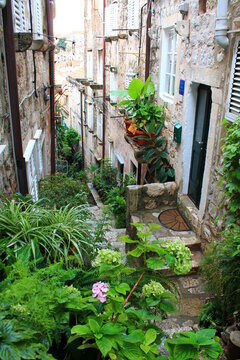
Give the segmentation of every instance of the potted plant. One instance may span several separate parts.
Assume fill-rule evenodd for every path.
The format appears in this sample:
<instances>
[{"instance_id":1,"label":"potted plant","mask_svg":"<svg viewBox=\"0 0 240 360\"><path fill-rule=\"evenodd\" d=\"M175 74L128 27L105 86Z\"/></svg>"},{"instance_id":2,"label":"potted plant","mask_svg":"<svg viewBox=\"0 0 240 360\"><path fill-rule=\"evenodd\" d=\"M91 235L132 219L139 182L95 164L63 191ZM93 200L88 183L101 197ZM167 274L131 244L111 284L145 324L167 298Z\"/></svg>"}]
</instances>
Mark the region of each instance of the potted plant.
<instances>
[{"instance_id":1,"label":"potted plant","mask_svg":"<svg viewBox=\"0 0 240 360\"><path fill-rule=\"evenodd\" d=\"M125 121L128 136L130 133L130 136L135 135L135 136L144 135L143 129L147 124L154 123L156 127L158 124L162 124L164 120L164 111L163 107L158 106L154 104L154 100L155 88L150 75L145 83L141 80L135 77L131 82L128 90L125 94L129 98L122 100L119 104L120 108L123 109L127 117ZM140 140L140 145L144 145L143 141ZM118 95L123 95L125 92L120 92L122 93Z\"/></svg>"}]
</instances>

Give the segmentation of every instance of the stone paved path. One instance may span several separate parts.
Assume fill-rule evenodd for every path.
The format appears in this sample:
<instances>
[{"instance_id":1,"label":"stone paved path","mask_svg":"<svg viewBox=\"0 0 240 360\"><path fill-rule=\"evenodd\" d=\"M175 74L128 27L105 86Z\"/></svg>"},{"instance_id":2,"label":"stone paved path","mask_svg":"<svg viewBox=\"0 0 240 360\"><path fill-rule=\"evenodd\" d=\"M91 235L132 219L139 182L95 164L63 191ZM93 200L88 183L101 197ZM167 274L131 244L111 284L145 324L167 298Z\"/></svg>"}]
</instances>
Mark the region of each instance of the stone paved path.
<instances>
[{"instance_id":1,"label":"stone paved path","mask_svg":"<svg viewBox=\"0 0 240 360\"><path fill-rule=\"evenodd\" d=\"M162 322L159 326L167 336L172 336L173 333L178 332L189 331L198 329L198 323L196 315L199 312L204 299L202 286L198 277L195 273L191 275L179 277L174 281L179 293L181 294L181 298L179 298L179 311L165 319ZM126 229L115 229L113 222L109 230L106 235L106 237L114 249L119 249L124 256L125 253L125 244L119 241L118 237L126 234ZM100 218L105 207L100 198L97 192L91 184L89 186L97 205L91 208L94 219L98 220ZM169 239L172 234L166 233L165 229L161 229L159 234L155 234L155 235ZM189 240L194 243L193 235L191 231L187 236L185 241L187 245ZM150 216L144 211L145 222L146 224L146 217ZM131 219L135 222L140 222L142 219ZM160 349L162 354L165 353L164 347ZM155 221L148 219L150 223ZM155 217L155 214L151 214Z\"/></svg>"}]
</instances>

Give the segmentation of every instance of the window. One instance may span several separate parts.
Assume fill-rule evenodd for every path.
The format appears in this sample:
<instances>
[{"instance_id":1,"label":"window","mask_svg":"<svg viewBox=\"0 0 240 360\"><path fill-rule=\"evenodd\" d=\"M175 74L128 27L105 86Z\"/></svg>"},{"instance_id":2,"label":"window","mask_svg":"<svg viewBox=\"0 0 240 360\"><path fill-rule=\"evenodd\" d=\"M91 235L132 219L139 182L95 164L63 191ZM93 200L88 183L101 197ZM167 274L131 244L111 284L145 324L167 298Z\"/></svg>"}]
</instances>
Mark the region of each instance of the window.
<instances>
[{"instance_id":1,"label":"window","mask_svg":"<svg viewBox=\"0 0 240 360\"><path fill-rule=\"evenodd\" d=\"M103 139L103 117L102 112L99 111L101 110L97 110L97 135L98 139L102 141Z\"/></svg>"},{"instance_id":2,"label":"window","mask_svg":"<svg viewBox=\"0 0 240 360\"><path fill-rule=\"evenodd\" d=\"M138 18L139 20L138 12L139 14L139 0L128 0L128 28L129 30L138 29L139 27Z\"/></svg>"},{"instance_id":3,"label":"window","mask_svg":"<svg viewBox=\"0 0 240 360\"><path fill-rule=\"evenodd\" d=\"M117 96L112 94L112 90L113 91L117 90L117 74L112 72L110 72L110 102L115 103L117 102Z\"/></svg>"},{"instance_id":4,"label":"window","mask_svg":"<svg viewBox=\"0 0 240 360\"><path fill-rule=\"evenodd\" d=\"M85 96L83 93L82 98L82 106L83 120L85 124L86 122L86 118L85 103Z\"/></svg>"},{"instance_id":5,"label":"window","mask_svg":"<svg viewBox=\"0 0 240 360\"><path fill-rule=\"evenodd\" d=\"M122 178L124 175L124 161L121 156L117 153L115 153L116 158L117 162L117 167L118 171L117 175L118 179L121 175Z\"/></svg>"},{"instance_id":6,"label":"window","mask_svg":"<svg viewBox=\"0 0 240 360\"><path fill-rule=\"evenodd\" d=\"M34 0L33 3L33 39L36 40L43 40L43 28L42 9L42 5L41 0Z\"/></svg>"},{"instance_id":7,"label":"window","mask_svg":"<svg viewBox=\"0 0 240 360\"><path fill-rule=\"evenodd\" d=\"M93 79L93 57L92 50L88 50L90 51L87 51L87 78L89 79Z\"/></svg>"},{"instance_id":8,"label":"window","mask_svg":"<svg viewBox=\"0 0 240 360\"><path fill-rule=\"evenodd\" d=\"M36 158L37 162L37 167L36 165L37 170L38 180L40 180L44 175L44 145L45 135L42 130L43 129L39 129L35 132L34 139L35 141L36 139L36 149L37 147L36 154L37 154Z\"/></svg>"},{"instance_id":9,"label":"window","mask_svg":"<svg viewBox=\"0 0 240 360\"><path fill-rule=\"evenodd\" d=\"M174 93L175 87L176 61L176 52L177 34L175 33L175 29L172 27L163 30L162 48L161 61L160 87L160 97L165 101L169 102L173 102Z\"/></svg>"},{"instance_id":10,"label":"window","mask_svg":"<svg viewBox=\"0 0 240 360\"><path fill-rule=\"evenodd\" d=\"M229 84L229 89L227 103L226 118L229 120L234 121L240 114L240 37L238 37L234 48L232 64L231 73Z\"/></svg>"},{"instance_id":11,"label":"window","mask_svg":"<svg viewBox=\"0 0 240 360\"><path fill-rule=\"evenodd\" d=\"M199 0L199 15L206 13L206 0Z\"/></svg>"},{"instance_id":12,"label":"window","mask_svg":"<svg viewBox=\"0 0 240 360\"><path fill-rule=\"evenodd\" d=\"M92 103L88 103L87 110L87 124L89 128L89 129L93 129L93 107Z\"/></svg>"},{"instance_id":13,"label":"window","mask_svg":"<svg viewBox=\"0 0 240 360\"><path fill-rule=\"evenodd\" d=\"M97 83L99 84L103 84L103 51L101 48L99 51L98 49L98 52L97 67L98 65L97 70Z\"/></svg>"},{"instance_id":14,"label":"window","mask_svg":"<svg viewBox=\"0 0 240 360\"><path fill-rule=\"evenodd\" d=\"M15 33L24 32L28 32L29 30L29 24L28 24L26 11L25 2L24 0L12 0L13 17L14 25L14 31Z\"/></svg>"}]
</instances>

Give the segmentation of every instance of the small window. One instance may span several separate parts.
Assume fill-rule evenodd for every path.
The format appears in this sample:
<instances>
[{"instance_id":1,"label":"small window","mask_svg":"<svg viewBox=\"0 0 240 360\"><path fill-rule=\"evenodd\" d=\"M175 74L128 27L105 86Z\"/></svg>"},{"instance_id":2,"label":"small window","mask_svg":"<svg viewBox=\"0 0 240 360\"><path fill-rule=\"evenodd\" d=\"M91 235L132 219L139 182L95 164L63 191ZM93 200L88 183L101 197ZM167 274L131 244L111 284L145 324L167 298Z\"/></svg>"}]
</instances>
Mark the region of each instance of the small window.
<instances>
[{"instance_id":1,"label":"small window","mask_svg":"<svg viewBox=\"0 0 240 360\"><path fill-rule=\"evenodd\" d=\"M93 57L92 50L88 50L90 51L87 51L87 78L89 79L93 79Z\"/></svg>"},{"instance_id":2,"label":"small window","mask_svg":"<svg viewBox=\"0 0 240 360\"><path fill-rule=\"evenodd\" d=\"M97 112L97 135L98 139L102 141L103 139L103 120L102 111L101 113L98 109Z\"/></svg>"},{"instance_id":3,"label":"small window","mask_svg":"<svg viewBox=\"0 0 240 360\"><path fill-rule=\"evenodd\" d=\"M87 112L87 124L89 128L89 129L93 129L93 107L92 103L88 103Z\"/></svg>"},{"instance_id":4,"label":"small window","mask_svg":"<svg viewBox=\"0 0 240 360\"><path fill-rule=\"evenodd\" d=\"M177 35L174 28L172 27L163 30L162 46L161 63L160 86L160 97L165 101L169 102L173 102L173 99L175 91L175 87L176 65L176 53Z\"/></svg>"},{"instance_id":5,"label":"small window","mask_svg":"<svg viewBox=\"0 0 240 360\"><path fill-rule=\"evenodd\" d=\"M240 37L238 37L234 48L232 64L230 80L229 83L229 87L227 103L226 118L229 120L233 121L238 117L240 116Z\"/></svg>"},{"instance_id":6,"label":"small window","mask_svg":"<svg viewBox=\"0 0 240 360\"><path fill-rule=\"evenodd\" d=\"M139 0L128 0L128 29L131 30L135 30L139 28L139 21L138 23L139 17L138 15L139 11Z\"/></svg>"}]
</instances>

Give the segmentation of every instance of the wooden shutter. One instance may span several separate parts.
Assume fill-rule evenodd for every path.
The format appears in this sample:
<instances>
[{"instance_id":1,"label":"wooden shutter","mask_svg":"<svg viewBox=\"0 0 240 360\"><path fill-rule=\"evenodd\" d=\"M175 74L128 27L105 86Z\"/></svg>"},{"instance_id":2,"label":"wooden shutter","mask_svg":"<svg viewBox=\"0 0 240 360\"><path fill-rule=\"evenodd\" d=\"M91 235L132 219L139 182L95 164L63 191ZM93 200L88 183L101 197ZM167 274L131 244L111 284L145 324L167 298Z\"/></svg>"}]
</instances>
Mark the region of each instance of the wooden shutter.
<instances>
[{"instance_id":1,"label":"wooden shutter","mask_svg":"<svg viewBox=\"0 0 240 360\"><path fill-rule=\"evenodd\" d=\"M34 0L33 3L33 39L36 40L42 40L43 38L43 19L42 8L42 4L41 0Z\"/></svg>"},{"instance_id":2,"label":"wooden shutter","mask_svg":"<svg viewBox=\"0 0 240 360\"><path fill-rule=\"evenodd\" d=\"M88 79L92 79L93 77L93 56L92 51L88 51L87 54L87 77Z\"/></svg>"},{"instance_id":3,"label":"wooden shutter","mask_svg":"<svg viewBox=\"0 0 240 360\"><path fill-rule=\"evenodd\" d=\"M117 101L117 97L111 93L113 90L117 90L117 77L116 73L110 72L110 101L114 103L118 102Z\"/></svg>"},{"instance_id":4,"label":"wooden shutter","mask_svg":"<svg viewBox=\"0 0 240 360\"><path fill-rule=\"evenodd\" d=\"M42 157L43 151L43 147L44 139L45 137L43 132L42 129L38 129L35 134L34 136L34 140L36 140L37 156L37 170L38 180L40 180L44 175L43 156Z\"/></svg>"},{"instance_id":5,"label":"wooden shutter","mask_svg":"<svg viewBox=\"0 0 240 360\"><path fill-rule=\"evenodd\" d=\"M103 118L102 114L98 109L97 112L97 137L100 138L98 139L102 141L103 137Z\"/></svg>"},{"instance_id":6,"label":"wooden shutter","mask_svg":"<svg viewBox=\"0 0 240 360\"><path fill-rule=\"evenodd\" d=\"M230 86L228 104L228 114L227 119L228 117L231 121L237 118L240 114L240 38L237 42L232 65L232 70L230 82Z\"/></svg>"},{"instance_id":7,"label":"wooden shutter","mask_svg":"<svg viewBox=\"0 0 240 360\"><path fill-rule=\"evenodd\" d=\"M90 103L88 103L87 114L87 122L89 129L92 129L93 127L93 105Z\"/></svg>"},{"instance_id":8,"label":"wooden shutter","mask_svg":"<svg viewBox=\"0 0 240 360\"><path fill-rule=\"evenodd\" d=\"M31 139L33 140L30 140L25 151L24 156L26 164L27 177L28 187L28 191L32 196L34 201L37 201L39 198L38 189L38 185L37 164L37 144L36 140Z\"/></svg>"},{"instance_id":9,"label":"wooden shutter","mask_svg":"<svg viewBox=\"0 0 240 360\"><path fill-rule=\"evenodd\" d=\"M110 36L110 10L109 6L105 8L105 36L108 37Z\"/></svg>"},{"instance_id":10,"label":"wooden shutter","mask_svg":"<svg viewBox=\"0 0 240 360\"><path fill-rule=\"evenodd\" d=\"M139 0L128 0L128 29L138 29L139 27Z\"/></svg>"},{"instance_id":11,"label":"wooden shutter","mask_svg":"<svg viewBox=\"0 0 240 360\"><path fill-rule=\"evenodd\" d=\"M110 36L116 36L118 35L118 31L112 29L117 29L118 27L118 20L117 22L118 16L118 4L119 3L115 2L110 5Z\"/></svg>"},{"instance_id":12,"label":"wooden shutter","mask_svg":"<svg viewBox=\"0 0 240 360\"><path fill-rule=\"evenodd\" d=\"M29 30L27 25L28 23L26 15L26 11L25 4L24 0L12 0L13 17L14 23L14 31L15 33L24 32L28 32Z\"/></svg>"},{"instance_id":13,"label":"wooden shutter","mask_svg":"<svg viewBox=\"0 0 240 360\"><path fill-rule=\"evenodd\" d=\"M97 83L99 84L103 84L103 50L98 50L98 64Z\"/></svg>"},{"instance_id":14,"label":"wooden shutter","mask_svg":"<svg viewBox=\"0 0 240 360\"><path fill-rule=\"evenodd\" d=\"M130 84L132 80L136 75L135 73L126 73L125 78L125 89L128 89L129 88L129 84Z\"/></svg>"}]
</instances>

